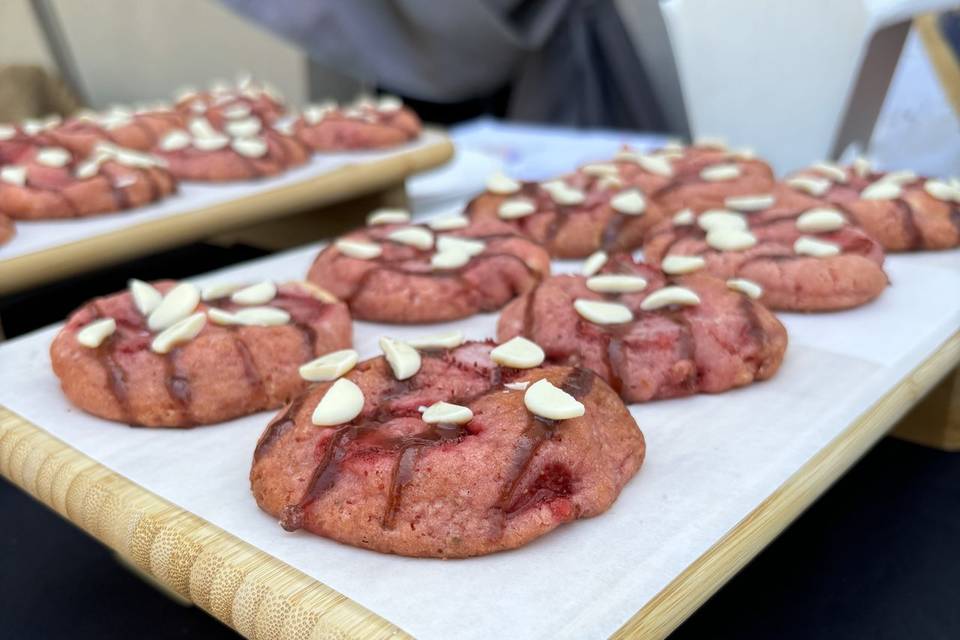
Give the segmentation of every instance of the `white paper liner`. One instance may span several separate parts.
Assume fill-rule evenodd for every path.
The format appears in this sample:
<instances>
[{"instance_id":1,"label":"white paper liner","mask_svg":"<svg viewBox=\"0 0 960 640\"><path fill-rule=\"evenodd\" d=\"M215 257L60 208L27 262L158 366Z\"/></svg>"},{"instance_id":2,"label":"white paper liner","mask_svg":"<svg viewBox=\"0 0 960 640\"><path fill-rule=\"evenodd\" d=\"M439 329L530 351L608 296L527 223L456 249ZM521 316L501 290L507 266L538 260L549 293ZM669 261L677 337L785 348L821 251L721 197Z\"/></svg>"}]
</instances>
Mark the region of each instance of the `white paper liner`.
<instances>
[{"instance_id":1,"label":"white paper liner","mask_svg":"<svg viewBox=\"0 0 960 640\"><path fill-rule=\"evenodd\" d=\"M353 548L300 532L287 533L257 508L249 492L248 473L254 444L272 414L261 414L219 425L188 430L135 429L90 417L67 404L49 367L47 350L58 327L51 327L0 346L0 402L70 445L140 485L323 582L419 638L603 638L614 631L921 362L960 327L960 250L947 253L890 257L887 266L893 284L877 302L852 312L811 315L784 314L792 339L782 369L773 380L723 394L635 405L632 409L648 440L648 460L606 515L569 524L519 550L468 560L448 561L402 558ZM306 248L263 259L199 281L302 278L317 249ZM376 355L379 335L406 336L432 332L441 326L396 327L357 322L355 343L362 356ZM489 314L442 326L460 328L471 338L492 337L497 315Z\"/></svg>"}]
</instances>

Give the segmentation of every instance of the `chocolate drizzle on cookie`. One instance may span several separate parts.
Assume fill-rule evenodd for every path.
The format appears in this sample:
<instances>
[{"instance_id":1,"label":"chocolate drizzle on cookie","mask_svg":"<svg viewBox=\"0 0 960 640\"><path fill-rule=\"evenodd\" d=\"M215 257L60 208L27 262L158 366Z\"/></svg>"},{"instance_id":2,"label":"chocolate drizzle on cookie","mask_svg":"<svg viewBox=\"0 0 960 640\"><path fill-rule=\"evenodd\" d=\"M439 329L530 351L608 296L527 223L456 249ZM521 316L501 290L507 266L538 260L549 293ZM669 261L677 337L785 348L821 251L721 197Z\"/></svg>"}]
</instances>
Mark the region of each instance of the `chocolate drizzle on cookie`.
<instances>
[{"instance_id":1,"label":"chocolate drizzle on cookie","mask_svg":"<svg viewBox=\"0 0 960 640\"><path fill-rule=\"evenodd\" d=\"M132 426L140 425L130 404L127 373L117 356L121 343L125 343L124 349L131 352L149 348L151 335L141 315L134 310L131 314L113 318L129 334L123 339L119 331L106 339L93 353L105 374L107 386L121 412L120 420ZM331 305L310 296L287 291L281 287L272 305L290 312L291 322L287 326L299 331L303 340L303 362L316 356L317 334L312 324L320 322ZM163 384L176 417L171 420L178 426L194 426L200 422L192 412L193 396L189 370L181 364L182 346L164 354L151 353L153 357L161 359L163 368ZM253 354L244 336L245 331L258 331L257 327L229 325L216 327L230 335L243 367L245 381L249 390L245 403L252 410L270 408L268 391ZM274 440L280 437L285 430L281 420L273 422L267 431L276 435L263 438L255 453L255 458L271 447ZM95 319L111 316L101 309L99 300L95 300L82 309ZM206 302L207 306L232 310L236 308L227 297ZM291 416L298 408L291 406Z\"/></svg>"},{"instance_id":2,"label":"chocolate drizzle on cookie","mask_svg":"<svg viewBox=\"0 0 960 640\"><path fill-rule=\"evenodd\" d=\"M417 376L398 382L377 400L374 414L362 415L351 422L335 428L323 445L318 445L319 458L298 501L283 508L280 523L283 528L292 531L303 527L306 509L335 485L345 460L353 455L380 454L392 456L393 462L390 473L381 525L386 530L394 529L404 489L414 480L416 468L425 449L457 444L472 433L470 425L436 424L423 423L422 430L406 435L391 435L383 428L396 419L419 418L419 414L388 408L391 401L417 390ZM495 507L507 517L531 505L533 496L524 494L525 479L542 444L554 436L563 421L555 421L528 414L528 423L518 438L514 454L503 480L503 488ZM521 374L520 370L506 369L493 365L488 368L465 365L452 358L450 350L423 351L424 358L439 358L451 365L480 378L473 380L482 386L463 397L449 398L449 402L468 406L491 393L502 392L501 384L505 376L511 377ZM300 405L288 409L268 427L258 447L255 460L271 447L293 424ZM561 384L562 389L579 399L589 395L596 375L586 369L574 369ZM357 368L362 370L371 366L369 362Z\"/></svg>"}]
</instances>

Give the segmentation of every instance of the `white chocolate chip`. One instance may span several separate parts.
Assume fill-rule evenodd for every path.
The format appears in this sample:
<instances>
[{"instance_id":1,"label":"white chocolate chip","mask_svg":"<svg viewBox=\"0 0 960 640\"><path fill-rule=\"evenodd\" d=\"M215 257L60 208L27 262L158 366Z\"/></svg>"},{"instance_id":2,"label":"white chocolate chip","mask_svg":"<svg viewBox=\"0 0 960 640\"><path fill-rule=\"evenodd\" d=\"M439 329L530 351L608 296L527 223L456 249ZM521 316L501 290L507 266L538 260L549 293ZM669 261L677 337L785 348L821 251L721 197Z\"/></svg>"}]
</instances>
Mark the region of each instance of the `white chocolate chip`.
<instances>
[{"instance_id":1,"label":"white chocolate chip","mask_svg":"<svg viewBox=\"0 0 960 640\"><path fill-rule=\"evenodd\" d=\"M422 419L425 423L433 424L439 423L460 425L468 423L473 417L473 413L468 407L442 401L433 404L422 413Z\"/></svg>"},{"instance_id":2,"label":"white chocolate chip","mask_svg":"<svg viewBox=\"0 0 960 640\"><path fill-rule=\"evenodd\" d=\"M708 232L715 229L728 228L743 230L747 229L747 223L746 218L741 214L717 209L715 210L709 210L700 215L696 221L699 227Z\"/></svg>"},{"instance_id":3,"label":"white chocolate chip","mask_svg":"<svg viewBox=\"0 0 960 640\"><path fill-rule=\"evenodd\" d=\"M114 318L100 318L89 323L79 330L76 336L77 341L83 346L90 348L97 348L110 336L116 331L116 322Z\"/></svg>"},{"instance_id":4,"label":"white chocolate chip","mask_svg":"<svg viewBox=\"0 0 960 640\"><path fill-rule=\"evenodd\" d=\"M759 194L753 195L731 196L724 199L724 207L737 211L748 212L760 211L774 206L776 199L773 194Z\"/></svg>"},{"instance_id":5,"label":"white chocolate chip","mask_svg":"<svg viewBox=\"0 0 960 640\"><path fill-rule=\"evenodd\" d=\"M230 142L228 136L218 135L207 137L197 137L192 140L193 147L202 151L213 151L225 148Z\"/></svg>"},{"instance_id":6,"label":"white chocolate chip","mask_svg":"<svg viewBox=\"0 0 960 640\"><path fill-rule=\"evenodd\" d=\"M50 167L57 168L63 167L69 163L71 159L70 153L65 149L57 147L41 148L36 154L36 161L40 164Z\"/></svg>"},{"instance_id":7,"label":"white chocolate chip","mask_svg":"<svg viewBox=\"0 0 960 640\"><path fill-rule=\"evenodd\" d=\"M428 221L427 226L436 231L443 231L459 229L467 227L469 224L469 219L464 216L447 216Z\"/></svg>"},{"instance_id":8,"label":"white chocolate chip","mask_svg":"<svg viewBox=\"0 0 960 640\"><path fill-rule=\"evenodd\" d=\"M206 118L202 117L197 117L190 120L188 124L188 128L191 134L196 138L208 138L221 136L222 134L216 130Z\"/></svg>"},{"instance_id":9,"label":"white chocolate chip","mask_svg":"<svg viewBox=\"0 0 960 640\"><path fill-rule=\"evenodd\" d=\"M554 188L547 191L554 202L562 206L572 206L580 204L584 202L586 197L585 193L578 189L567 186L561 188Z\"/></svg>"},{"instance_id":10,"label":"white chocolate chip","mask_svg":"<svg viewBox=\"0 0 960 640\"><path fill-rule=\"evenodd\" d=\"M500 173L496 173L487 179L486 187L488 192L501 195L509 195L520 191L522 185L517 181L512 179Z\"/></svg>"},{"instance_id":11,"label":"white chocolate chip","mask_svg":"<svg viewBox=\"0 0 960 640\"><path fill-rule=\"evenodd\" d=\"M750 232L745 230L728 227L713 228L707 232L706 238L706 242L710 247L719 251L742 251L751 248L757 244L757 238Z\"/></svg>"},{"instance_id":12,"label":"white chocolate chip","mask_svg":"<svg viewBox=\"0 0 960 640\"><path fill-rule=\"evenodd\" d=\"M263 157L268 151L268 145L265 139L258 137L251 137L249 138L236 138L232 140L231 147L234 151L243 156L247 157L256 158Z\"/></svg>"},{"instance_id":13,"label":"white chocolate chip","mask_svg":"<svg viewBox=\"0 0 960 640\"><path fill-rule=\"evenodd\" d=\"M200 298L204 301L214 300L228 297L234 292L244 287L241 284L221 282L203 287Z\"/></svg>"},{"instance_id":14,"label":"white chocolate chip","mask_svg":"<svg viewBox=\"0 0 960 640\"><path fill-rule=\"evenodd\" d=\"M924 189L929 195L937 199L948 202L952 201L956 202L960 202L960 188L957 187L945 181L939 180L931 179L924 182Z\"/></svg>"},{"instance_id":15,"label":"white chocolate chip","mask_svg":"<svg viewBox=\"0 0 960 640\"><path fill-rule=\"evenodd\" d=\"M8 165L0 168L0 181L9 184L17 186L25 186L27 178L27 167L19 165Z\"/></svg>"},{"instance_id":16,"label":"white chocolate chip","mask_svg":"<svg viewBox=\"0 0 960 640\"><path fill-rule=\"evenodd\" d=\"M310 125L315 125L322 121L327 115L335 111L337 107L336 103L330 102L317 105L309 105L303 112L303 119Z\"/></svg>"},{"instance_id":17,"label":"white chocolate chip","mask_svg":"<svg viewBox=\"0 0 960 640\"><path fill-rule=\"evenodd\" d=\"M642 169L650 173L664 177L673 177L674 171L668 158L663 156L643 155L637 155L636 161Z\"/></svg>"},{"instance_id":18,"label":"white chocolate chip","mask_svg":"<svg viewBox=\"0 0 960 640\"><path fill-rule=\"evenodd\" d=\"M240 323L235 314L216 307L212 307L207 310L207 315L210 320L216 324L225 326L232 325L239 325Z\"/></svg>"},{"instance_id":19,"label":"white chocolate chip","mask_svg":"<svg viewBox=\"0 0 960 640\"><path fill-rule=\"evenodd\" d=\"M727 143L723 138L715 136L699 136L693 141L693 146L698 147L712 148L721 150L725 150L727 147Z\"/></svg>"},{"instance_id":20,"label":"white chocolate chip","mask_svg":"<svg viewBox=\"0 0 960 640\"><path fill-rule=\"evenodd\" d=\"M381 97L376 104L376 109L382 113L394 113L402 109L403 103L397 96L386 95Z\"/></svg>"},{"instance_id":21,"label":"white chocolate chip","mask_svg":"<svg viewBox=\"0 0 960 640\"><path fill-rule=\"evenodd\" d=\"M694 224L696 217L692 210L688 208L686 208L677 212L672 218L673 225L678 226L686 226Z\"/></svg>"},{"instance_id":22,"label":"white chocolate chip","mask_svg":"<svg viewBox=\"0 0 960 640\"><path fill-rule=\"evenodd\" d=\"M276 297L277 293L277 286L271 281L262 281L262 282L239 289L231 295L231 301L237 304L244 305L262 305L268 303Z\"/></svg>"},{"instance_id":23,"label":"white chocolate chip","mask_svg":"<svg viewBox=\"0 0 960 640\"><path fill-rule=\"evenodd\" d=\"M262 124L259 118L255 117L251 117L239 120L228 121L225 125L225 129L228 134L234 137L241 138L248 138L257 135L262 130Z\"/></svg>"},{"instance_id":24,"label":"white chocolate chip","mask_svg":"<svg viewBox=\"0 0 960 640\"><path fill-rule=\"evenodd\" d=\"M619 176L619 169L615 164L607 163L595 163L585 165L580 169L584 174L597 177L610 176Z\"/></svg>"},{"instance_id":25,"label":"white chocolate chip","mask_svg":"<svg viewBox=\"0 0 960 640\"><path fill-rule=\"evenodd\" d=\"M10 125L6 125L0 124L0 140L8 140L16 136L16 128Z\"/></svg>"},{"instance_id":26,"label":"white chocolate chip","mask_svg":"<svg viewBox=\"0 0 960 640\"><path fill-rule=\"evenodd\" d=\"M702 169L699 175L704 180L710 182L726 181L738 178L741 174L740 168L734 164L715 164Z\"/></svg>"},{"instance_id":27,"label":"white chocolate chip","mask_svg":"<svg viewBox=\"0 0 960 640\"><path fill-rule=\"evenodd\" d=\"M181 319L158 334L151 343L151 350L157 353L166 354L178 345L188 342L197 336L202 330L206 323L206 314L198 312Z\"/></svg>"},{"instance_id":28,"label":"white chocolate chip","mask_svg":"<svg viewBox=\"0 0 960 640\"><path fill-rule=\"evenodd\" d=\"M793 188L807 193L814 196L822 196L830 189L832 184L829 179L809 176L796 176L786 180L787 185Z\"/></svg>"},{"instance_id":29,"label":"white chocolate chip","mask_svg":"<svg viewBox=\"0 0 960 640\"><path fill-rule=\"evenodd\" d=\"M656 310L667 306L676 305L692 306L700 304L700 298L695 292L688 288L677 286L666 286L652 293L645 298L641 304L641 309L648 311Z\"/></svg>"},{"instance_id":30,"label":"white chocolate chip","mask_svg":"<svg viewBox=\"0 0 960 640\"><path fill-rule=\"evenodd\" d=\"M197 95L197 91L195 87L188 86L184 86L179 88L175 90L174 95L174 99L177 103L185 101Z\"/></svg>"},{"instance_id":31,"label":"white chocolate chip","mask_svg":"<svg viewBox=\"0 0 960 640\"><path fill-rule=\"evenodd\" d=\"M535 382L526 389L524 396L524 404L531 413L550 420L564 420L583 416L585 412L585 406L573 396L552 384L549 380L544 378Z\"/></svg>"},{"instance_id":32,"label":"white chocolate chip","mask_svg":"<svg viewBox=\"0 0 960 640\"><path fill-rule=\"evenodd\" d=\"M223 111L224 116L229 119L238 119L247 118L251 113L251 108L245 103L239 102L225 108Z\"/></svg>"},{"instance_id":33,"label":"white chocolate chip","mask_svg":"<svg viewBox=\"0 0 960 640\"><path fill-rule=\"evenodd\" d=\"M128 288L130 292L135 306L143 316L149 316L163 300L163 295L154 287L148 283L138 279L130 279L128 282Z\"/></svg>"},{"instance_id":34,"label":"white chocolate chip","mask_svg":"<svg viewBox=\"0 0 960 640\"><path fill-rule=\"evenodd\" d=\"M859 177L866 177L872 170L872 164L870 160L862 156L857 158L853 161L852 165L855 172Z\"/></svg>"},{"instance_id":35,"label":"white chocolate chip","mask_svg":"<svg viewBox=\"0 0 960 640\"><path fill-rule=\"evenodd\" d=\"M540 188L548 192L558 190L562 190L570 188L563 179L552 179L539 184Z\"/></svg>"},{"instance_id":36,"label":"white chocolate chip","mask_svg":"<svg viewBox=\"0 0 960 640\"><path fill-rule=\"evenodd\" d=\"M521 336L517 336L495 347L490 353L491 360L499 365L512 368L525 369L536 367L543 363L545 356L543 349L536 343Z\"/></svg>"},{"instance_id":37,"label":"white chocolate chip","mask_svg":"<svg viewBox=\"0 0 960 640\"><path fill-rule=\"evenodd\" d=\"M508 389L512 391L521 391L526 390L530 383L529 381L519 381L517 382L503 383L504 388Z\"/></svg>"},{"instance_id":38,"label":"white chocolate chip","mask_svg":"<svg viewBox=\"0 0 960 640\"><path fill-rule=\"evenodd\" d=\"M415 227L411 226L394 230L387 235L387 238L392 241L414 247L421 250L428 250L432 248L434 244L434 238L433 234L430 230L420 227Z\"/></svg>"},{"instance_id":39,"label":"white chocolate chip","mask_svg":"<svg viewBox=\"0 0 960 640\"><path fill-rule=\"evenodd\" d=\"M633 320L633 314L629 308L624 305L617 303L579 298L574 301L574 308L580 316L589 321L596 324L620 324L629 322Z\"/></svg>"},{"instance_id":40,"label":"white chocolate chip","mask_svg":"<svg viewBox=\"0 0 960 640\"><path fill-rule=\"evenodd\" d=\"M868 200L891 200L901 197L902 193L902 187L898 184L894 182L884 181L876 181L865 188L860 195L861 199Z\"/></svg>"},{"instance_id":41,"label":"white chocolate chip","mask_svg":"<svg viewBox=\"0 0 960 640\"><path fill-rule=\"evenodd\" d=\"M637 163L638 161L639 153L631 149L624 147L614 155L614 161Z\"/></svg>"},{"instance_id":42,"label":"white chocolate chip","mask_svg":"<svg viewBox=\"0 0 960 640\"><path fill-rule=\"evenodd\" d=\"M362 390L353 382L346 378L339 378L330 386L314 410L311 420L314 425L321 426L334 426L352 421L362 412L365 400Z\"/></svg>"},{"instance_id":43,"label":"white chocolate chip","mask_svg":"<svg viewBox=\"0 0 960 640\"><path fill-rule=\"evenodd\" d=\"M668 255L662 260L661 269L666 273L672 275L679 275L691 273L704 268L706 266L706 262L704 258L700 256L676 255Z\"/></svg>"},{"instance_id":44,"label":"white chocolate chip","mask_svg":"<svg viewBox=\"0 0 960 640\"><path fill-rule=\"evenodd\" d=\"M175 286L166 293L161 301L148 317L147 325L151 331L160 331L168 328L192 314L199 303L199 293L196 287L189 283L182 283Z\"/></svg>"},{"instance_id":45,"label":"white chocolate chip","mask_svg":"<svg viewBox=\"0 0 960 640\"><path fill-rule=\"evenodd\" d=\"M506 199L498 208L498 216L503 219L509 220L521 218L530 215L536 211L536 205L528 199L520 198Z\"/></svg>"},{"instance_id":46,"label":"white chocolate chip","mask_svg":"<svg viewBox=\"0 0 960 640\"><path fill-rule=\"evenodd\" d=\"M442 252L449 251L460 251L472 257L481 254L485 249L485 243L480 240L455 236L442 235L437 237L436 242L437 249Z\"/></svg>"},{"instance_id":47,"label":"white chocolate chip","mask_svg":"<svg viewBox=\"0 0 960 640\"><path fill-rule=\"evenodd\" d=\"M391 368L396 379L403 380L410 378L419 371L421 364L421 357L415 349L406 343L386 337L380 337L379 345L384 354L386 360Z\"/></svg>"},{"instance_id":48,"label":"white chocolate chip","mask_svg":"<svg viewBox=\"0 0 960 640\"><path fill-rule=\"evenodd\" d=\"M598 179L595 186L599 189L604 190L622 189L623 185L623 180L617 176L603 176Z\"/></svg>"},{"instance_id":49,"label":"white chocolate chip","mask_svg":"<svg viewBox=\"0 0 960 640\"><path fill-rule=\"evenodd\" d=\"M836 163L825 161L821 161L810 165L810 169L826 177L833 182L842 184L848 182L846 170Z\"/></svg>"},{"instance_id":50,"label":"white chocolate chip","mask_svg":"<svg viewBox=\"0 0 960 640\"><path fill-rule=\"evenodd\" d=\"M160 143L159 148L163 151L169 152L183 149L190 145L191 141L191 136L186 131L178 129L170 132L164 136Z\"/></svg>"},{"instance_id":51,"label":"white chocolate chip","mask_svg":"<svg viewBox=\"0 0 960 640\"><path fill-rule=\"evenodd\" d=\"M898 171L890 172L883 175L878 181L891 183L899 185L904 185L916 181L918 178L917 174L913 171L909 170L900 170Z\"/></svg>"},{"instance_id":52,"label":"white chocolate chip","mask_svg":"<svg viewBox=\"0 0 960 640\"><path fill-rule=\"evenodd\" d=\"M411 217L408 210L396 208L383 208L372 211L367 217L366 224L369 226L393 224L405 224L409 222Z\"/></svg>"},{"instance_id":53,"label":"white chocolate chip","mask_svg":"<svg viewBox=\"0 0 960 640\"><path fill-rule=\"evenodd\" d=\"M290 321L290 314L285 310L273 307L265 306L256 306L241 309L232 314L236 324L247 326L279 326L288 324Z\"/></svg>"},{"instance_id":54,"label":"white chocolate chip","mask_svg":"<svg viewBox=\"0 0 960 640\"><path fill-rule=\"evenodd\" d=\"M375 243L345 239L341 239L336 241L334 245L339 252L349 257L365 260L375 259L382 254L382 247Z\"/></svg>"},{"instance_id":55,"label":"white chocolate chip","mask_svg":"<svg viewBox=\"0 0 960 640\"><path fill-rule=\"evenodd\" d=\"M459 346L465 342L464 334L458 330L453 330L405 340L407 344L414 348L427 350L434 349L451 349Z\"/></svg>"},{"instance_id":56,"label":"white chocolate chip","mask_svg":"<svg viewBox=\"0 0 960 640\"><path fill-rule=\"evenodd\" d=\"M843 227L846 223L846 219L841 213L834 209L824 208L816 208L807 211L797 217L795 224L797 229L804 233L818 233L834 231Z\"/></svg>"},{"instance_id":57,"label":"white chocolate chip","mask_svg":"<svg viewBox=\"0 0 960 640\"><path fill-rule=\"evenodd\" d=\"M795 241L793 248L795 253L799 255L806 255L820 258L825 257L832 257L840 254L841 250L838 244L806 236L802 236Z\"/></svg>"},{"instance_id":58,"label":"white chocolate chip","mask_svg":"<svg viewBox=\"0 0 960 640\"><path fill-rule=\"evenodd\" d=\"M742 293L753 299L758 299L762 296L763 288L758 284L750 280L742 278L734 278L726 281L726 284L729 289Z\"/></svg>"},{"instance_id":59,"label":"white chocolate chip","mask_svg":"<svg viewBox=\"0 0 960 640\"><path fill-rule=\"evenodd\" d=\"M730 156L736 159L745 160L751 160L755 159L757 155L755 150L749 147L746 147L730 152Z\"/></svg>"},{"instance_id":60,"label":"white chocolate chip","mask_svg":"<svg viewBox=\"0 0 960 640\"><path fill-rule=\"evenodd\" d=\"M101 161L95 159L91 159L83 162L78 165L74 173L75 177L80 180L87 180L97 175L100 170Z\"/></svg>"},{"instance_id":61,"label":"white chocolate chip","mask_svg":"<svg viewBox=\"0 0 960 640\"><path fill-rule=\"evenodd\" d=\"M345 349L329 353L303 364L299 369L300 376L307 381L315 382L330 381L341 377L354 368L358 361L358 353L352 349Z\"/></svg>"},{"instance_id":62,"label":"white chocolate chip","mask_svg":"<svg viewBox=\"0 0 960 640\"><path fill-rule=\"evenodd\" d=\"M432 255L430 263L432 268L438 270L446 270L457 269L467 264L472 257L468 254L460 250L455 249L451 250L442 250Z\"/></svg>"},{"instance_id":63,"label":"white chocolate chip","mask_svg":"<svg viewBox=\"0 0 960 640\"><path fill-rule=\"evenodd\" d=\"M606 263L608 259L606 252L599 250L592 254L585 260L581 271L582 275L589 277L597 273Z\"/></svg>"},{"instance_id":64,"label":"white chocolate chip","mask_svg":"<svg viewBox=\"0 0 960 640\"><path fill-rule=\"evenodd\" d=\"M627 274L603 274L593 276L588 278L585 283L588 289L595 292L604 293L630 293L643 290L647 285L647 281L643 278L639 276Z\"/></svg>"},{"instance_id":65,"label":"white chocolate chip","mask_svg":"<svg viewBox=\"0 0 960 640\"><path fill-rule=\"evenodd\" d=\"M637 189L629 189L620 192L611 198L610 203L611 207L619 213L627 215L639 215L645 212L646 206L646 200L643 194Z\"/></svg>"}]
</instances>

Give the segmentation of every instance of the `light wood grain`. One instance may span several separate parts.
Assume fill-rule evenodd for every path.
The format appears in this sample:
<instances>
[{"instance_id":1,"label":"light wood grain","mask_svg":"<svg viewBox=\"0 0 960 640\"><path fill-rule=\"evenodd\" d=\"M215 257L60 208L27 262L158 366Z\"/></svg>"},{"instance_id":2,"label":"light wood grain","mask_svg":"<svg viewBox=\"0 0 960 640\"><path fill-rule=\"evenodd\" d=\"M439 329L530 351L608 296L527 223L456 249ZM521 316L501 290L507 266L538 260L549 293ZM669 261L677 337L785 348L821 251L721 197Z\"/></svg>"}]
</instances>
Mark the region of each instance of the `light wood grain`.
<instances>
[{"instance_id":1,"label":"light wood grain","mask_svg":"<svg viewBox=\"0 0 960 640\"><path fill-rule=\"evenodd\" d=\"M280 640L408 637L401 630L328 587L199 518L162 499L99 464L7 410L0 407L0 473L125 558L129 562L177 594L188 599L248 638Z\"/></svg>"},{"instance_id":2,"label":"light wood grain","mask_svg":"<svg viewBox=\"0 0 960 640\"><path fill-rule=\"evenodd\" d=\"M142 223L64 245L6 259L0 259L0 294L10 293L97 267L220 233L228 230L246 227L263 221L373 193L392 189L408 176L442 164L452 156L453 147L448 139L444 138L436 144L420 147L376 161L344 166L330 172L302 182L261 192L250 196Z\"/></svg>"},{"instance_id":3,"label":"light wood grain","mask_svg":"<svg viewBox=\"0 0 960 640\"><path fill-rule=\"evenodd\" d=\"M916 405L900 422L894 430L893 435L899 438L927 446L949 451L960 451L960 369L956 369L951 372L932 389L924 400Z\"/></svg>"},{"instance_id":4,"label":"light wood grain","mask_svg":"<svg viewBox=\"0 0 960 640\"><path fill-rule=\"evenodd\" d=\"M248 638L281 640L409 637L405 632L330 588L111 471L8 410L0 407L0 473L108 546L170 590L190 600ZM641 609L615 633L615 638L664 638L794 520L948 372L960 363L960 337L956 334L882 398Z\"/></svg>"},{"instance_id":5,"label":"light wood grain","mask_svg":"<svg viewBox=\"0 0 960 640\"><path fill-rule=\"evenodd\" d=\"M785 483L642 608L614 634L613 638L662 638L667 636L777 536L823 493L872 446L920 399L960 361L960 331L947 340L941 347L794 474Z\"/></svg>"}]
</instances>

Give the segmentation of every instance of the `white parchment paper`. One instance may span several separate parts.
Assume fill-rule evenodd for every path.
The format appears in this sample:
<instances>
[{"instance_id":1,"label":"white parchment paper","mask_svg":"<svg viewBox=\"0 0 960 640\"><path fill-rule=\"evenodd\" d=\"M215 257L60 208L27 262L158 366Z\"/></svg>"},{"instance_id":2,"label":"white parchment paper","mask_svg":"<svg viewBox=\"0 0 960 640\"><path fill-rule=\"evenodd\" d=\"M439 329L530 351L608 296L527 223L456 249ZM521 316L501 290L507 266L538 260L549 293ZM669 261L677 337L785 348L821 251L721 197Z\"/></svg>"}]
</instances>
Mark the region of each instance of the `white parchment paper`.
<instances>
[{"instance_id":1,"label":"white parchment paper","mask_svg":"<svg viewBox=\"0 0 960 640\"><path fill-rule=\"evenodd\" d=\"M250 494L247 478L253 447L271 414L261 414L224 424L187 430L134 429L89 417L65 402L48 364L47 348L58 327L51 327L0 346L0 402L72 446L137 483L312 576L420 638L595 638L608 636L933 351L960 326L960 251L935 256L893 256L887 265L893 284L877 302L855 311L811 316L783 315L792 339L783 367L773 380L728 393L637 405L631 409L648 440L648 460L606 515L572 523L519 550L470 560L446 561L397 557L356 549L300 532L285 533L273 519L258 510ZM206 279L301 278L317 249L305 248L226 270ZM356 345L363 356L375 355L379 335L405 336L431 331L437 327L405 328L356 323ZM496 316L491 314L450 324L477 338L493 336Z\"/></svg>"},{"instance_id":2,"label":"white parchment paper","mask_svg":"<svg viewBox=\"0 0 960 640\"><path fill-rule=\"evenodd\" d=\"M141 223L194 211L220 203L292 185L312 179L345 166L372 163L436 144L444 137L435 131L425 131L421 138L412 143L384 151L361 151L345 153L314 154L308 163L277 176L253 181L213 184L190 182L181 183L178 193L155 204L125 211L79 219L17 222L17 233L9 243L0 247L0 261L135 226Z\"/></svg>"}]
</instances>

